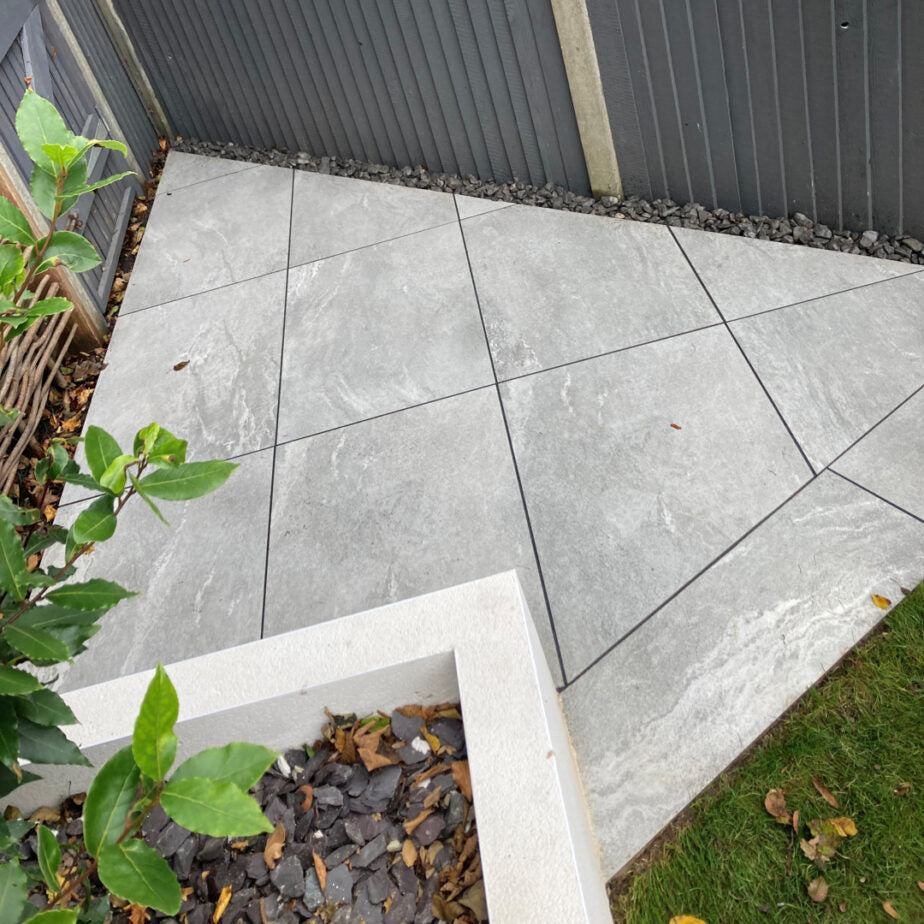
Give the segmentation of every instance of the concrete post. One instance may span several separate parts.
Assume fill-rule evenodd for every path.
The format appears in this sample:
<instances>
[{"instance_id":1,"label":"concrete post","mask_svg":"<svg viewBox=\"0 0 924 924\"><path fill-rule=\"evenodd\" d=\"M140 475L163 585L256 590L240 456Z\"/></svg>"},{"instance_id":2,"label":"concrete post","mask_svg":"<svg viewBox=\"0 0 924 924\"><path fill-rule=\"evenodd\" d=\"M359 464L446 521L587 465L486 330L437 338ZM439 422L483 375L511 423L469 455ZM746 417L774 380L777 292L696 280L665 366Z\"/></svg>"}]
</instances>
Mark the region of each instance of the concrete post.
<instances>
[{"instance_id":1,"label":"concrete post","mask_svg":"<svg viewBox=\"0 0 924 924\"><path fill-rule=\"evenodd\" d=\"M603 92L601 77L585 0L551 0L552 6L592 191L595 196L615 196L621 198L623 193L615 149Z\"/></svg>"}]
</instances>

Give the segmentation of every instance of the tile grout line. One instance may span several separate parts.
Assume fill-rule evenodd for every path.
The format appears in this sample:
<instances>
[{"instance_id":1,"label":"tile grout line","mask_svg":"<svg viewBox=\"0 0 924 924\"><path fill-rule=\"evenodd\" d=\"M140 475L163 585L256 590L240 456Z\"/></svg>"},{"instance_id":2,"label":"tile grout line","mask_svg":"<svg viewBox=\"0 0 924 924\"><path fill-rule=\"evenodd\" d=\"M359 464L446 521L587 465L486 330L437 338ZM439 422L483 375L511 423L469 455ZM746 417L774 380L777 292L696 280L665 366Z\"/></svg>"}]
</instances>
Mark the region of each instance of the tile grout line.
<instances>
[{"instance_id":1,"label":"tile grout line","mask_svg":"<svg viewBox=\"0 0 924 924\"><path fill-rule=\"evenodd\" d=\"M250 163L244 163L240 169L234 170L217 176L209 177L167 190L163 190L165 195L171 195L175 192L177 192L210 182L228 177L237 175L248 170L265 165ZM208 157L209 160L227 160L229 159ZM239 161L229 161L239 163Z\"/></svg>"},{"instance_id":2,"label":"tile grout line","mask_svg":"<svg viewBox=\"0 0 924 924\"><path fill-rule=\"evenodd\" d=\"M260 639L264 639L269 570L270 546L275 480L282 385L283 381L287 304L288 298L289 263L291 252L292 232L294 220L294 186L295 172L292 170L290 190L290 213L286 260L281 339L279 358L279 375L277 389L276 414L271 466L269 492L269 505L267 522L262 607L261 605Z\"/></svg>"},{"instance_id":3,"label":"tile grout line","mask_svg":"<svg viewBox=\"0 0 924 924\"><path fill-rule=\"evenodd\" d=\"M806 453L787 422L776 403L738 339L732 330L728 322L696 268L673 231L673 226L667 225L668 230L694 275L721 319L729 335L732 339L770 403L813 476L817 474Z\"/></svg>"},{"instance_id":4,"label":"tile grout line","mask_svg":"<svg viewBox=\"0 0 924 924\"><path fill-rule=\"evenodd\" d=\"M730 319L728 323L732 323L792 308L806 305L815 302L888 283L924 274L924 269L919 269L897 275L875 280L845 289L835 291L805 299L796 302L765 309Z\"/></svg>"},{"instance_id":5,"label":"tile grout line","mask_svg":"<svg viewBox=\"0 0 924 924\"><path fill-rule=\"evenodd\" d=\"M828 470L842 479L893 508L905 514L920 523L924 524L924 518L913 513L905 508L852 479L833 468L829 468Z\"/></svg>"},{"instance_id":6,"label":"tile grout line","mask_svg":"<svg viewBox=\"0 0 924 924\"><path fill-rule=\"evenodd\" d=\"M503 401L485 320L467 246L464 229L454 193L453 202L456 211L459 230L468 267L474 296L483 331L485 345L491 365L494 379L494 388L502 418L528 533L546 608L562 679L562 689L567 686L568 682L560 645L544 576L532 523L526 499L506 412Z\"/></svg>"},{"instance_id":7,"label":"tile grout line","mask_svg":"<svg viewBox=\"0 0 924 924\"><path fill-rule=\"evenodd\" d=\"M634 626L608 647L569 681L564 686L559 692L569 687L587 673L679 595L697 581L709 570L750 535L776 514L799 494L818 480L826 472L830 472L903 512L917 520L920 518L856 483L831 467L847 454L850 450L924 389L923 383L859 437L811 478L732 543L687 581L667 597Z\"/></svg>"}]
</instances>

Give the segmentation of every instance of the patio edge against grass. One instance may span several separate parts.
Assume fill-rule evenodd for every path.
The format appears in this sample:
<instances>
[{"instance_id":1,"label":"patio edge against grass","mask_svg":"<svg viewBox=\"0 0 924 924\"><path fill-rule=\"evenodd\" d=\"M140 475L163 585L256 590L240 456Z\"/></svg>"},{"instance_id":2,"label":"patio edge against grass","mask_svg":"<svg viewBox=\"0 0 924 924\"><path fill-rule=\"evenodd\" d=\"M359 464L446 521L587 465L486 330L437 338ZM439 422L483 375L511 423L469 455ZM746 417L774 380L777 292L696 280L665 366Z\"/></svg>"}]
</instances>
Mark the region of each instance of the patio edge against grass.
<instances>
[{"instance_id":1,"label":"patio edge against grass","mask_svg":"<svg viewBox=\"0 0 924 924\"><path fill-rule=\"evenodd\" d=\"M326 719L324 709L361 714L414 702L432 704L458 698L462 705L488 907L492 924L609 922L610 914L597 848L557 693L515 572L509 572L166 666L180 698L178 761L203 748L245 739L281 750L317 738ZM136 712L153 671L148 670L63 694L80 721L70 735L96 766L130 741ZM42 780L20 788L4 800L27 812L89 786L93 771L77 767L41 767Z\"/></svg>"}]
</instances>

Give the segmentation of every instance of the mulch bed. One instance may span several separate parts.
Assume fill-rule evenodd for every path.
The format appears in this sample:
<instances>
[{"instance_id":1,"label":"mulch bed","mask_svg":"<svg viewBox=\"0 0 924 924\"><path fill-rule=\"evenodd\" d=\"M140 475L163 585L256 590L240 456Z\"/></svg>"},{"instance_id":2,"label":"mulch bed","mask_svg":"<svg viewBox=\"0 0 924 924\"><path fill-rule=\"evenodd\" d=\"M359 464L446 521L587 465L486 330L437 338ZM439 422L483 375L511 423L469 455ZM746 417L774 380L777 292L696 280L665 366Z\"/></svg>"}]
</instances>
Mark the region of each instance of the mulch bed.
<instances>
[{"instance_id":1,"label":"mulch bed","mask_svg":"<svg viewBox=\"0 0 924 924\"><path fill-rule=\"evenodd\" d=\"M355 715L331 716L323 737L310 748L288 750L256 785L253 793L276 828L273 834L241 839L194 835L173 822L158 808L141 829L146 841L170 862L183 888L184 902L176 919L153 911L147 919L137 910L114 901L113 924L139 924L143 921L176 921L186 924L426 924L437 921L473 924L488 920L462 722L458 705L445 704L433 707L407 706L393 712L358 720ZM38 818L59 828L61 842L80 849L82 796L74 796L56 810L39 809ZM28 836L23 848L30 858L35 855L35 835ZM44 893L39 887L30 900L43 907Z\"/></svg>"}]
</instances>

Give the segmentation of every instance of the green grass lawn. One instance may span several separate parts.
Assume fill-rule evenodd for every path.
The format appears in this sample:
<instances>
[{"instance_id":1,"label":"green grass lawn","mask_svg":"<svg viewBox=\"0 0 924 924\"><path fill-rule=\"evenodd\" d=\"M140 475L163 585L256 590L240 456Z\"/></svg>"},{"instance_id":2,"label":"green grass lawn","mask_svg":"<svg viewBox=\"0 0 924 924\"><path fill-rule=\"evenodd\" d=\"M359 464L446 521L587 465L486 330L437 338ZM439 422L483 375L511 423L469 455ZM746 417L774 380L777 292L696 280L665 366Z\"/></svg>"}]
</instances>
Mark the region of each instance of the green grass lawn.
<instances>
[{"instance_id":1,"label":"green grass lawn","mask_svg":"<svg viewBox=\"0 0 924 924\"><path fill-rule=\"evenodd\" d=\"M889 614L885 631L868 640L818 687L809 692L738 767L726 774L692 806L689 821L665 844L658 858L613 901L614 920L634 924L667 924L673 916L692 915L710 924L837 921L847 924L872 924L894 920L882 906L888 901L900 921L924 923L924 583ZM799 841L813 839L807 823L840 816L854 820L858 834L844 838L822 870L806 858ZM774 819L764 806L765 796L773 788L782 788L789 811L798 810L799 833ZM821 875L829 885L827 899L817 904L808 897L807 884ZM813 777L829 789L840 807L829 806L813 785Z\"/></svg>"}]
</instances>

